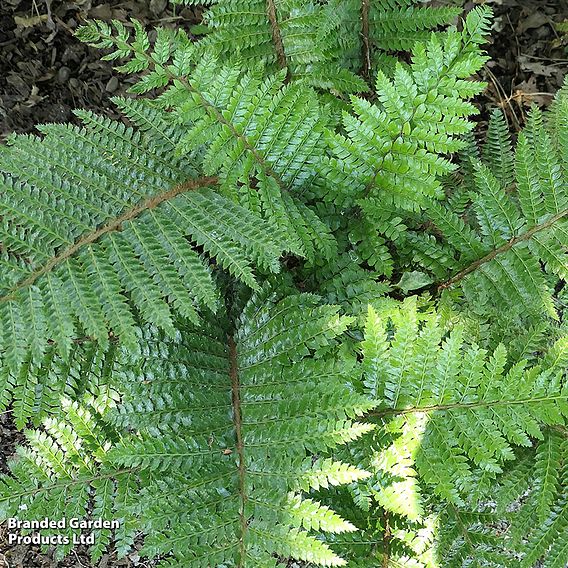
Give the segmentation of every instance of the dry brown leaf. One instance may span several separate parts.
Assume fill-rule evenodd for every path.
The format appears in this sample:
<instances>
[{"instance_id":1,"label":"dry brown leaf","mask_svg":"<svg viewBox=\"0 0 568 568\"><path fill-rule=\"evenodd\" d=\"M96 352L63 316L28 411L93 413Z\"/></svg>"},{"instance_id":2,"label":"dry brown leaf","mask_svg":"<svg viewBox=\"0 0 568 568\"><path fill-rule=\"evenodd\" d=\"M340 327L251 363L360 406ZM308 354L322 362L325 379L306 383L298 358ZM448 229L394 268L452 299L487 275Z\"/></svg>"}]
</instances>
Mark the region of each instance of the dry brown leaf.
<instances>
[{"instance_id":1,"label":"dry brown leaf","mask_svg":"<svg viewBox=\"0 0 568 568\"><path fill-rule=\"evenodd\" d=\"M536 61L532 61L525 57L521 55L518 59L521 69L525 71L529 71L535 74L540 76L549 77L555 74L557 70L553 65L546 65L543 63Z\"/></svg>"},{"instance_id":2,"label":"dry brown leaf","mask_svg":"<svg viewBox=\"0 0 568 568\"><path fill-rule=\"evenodd\" d=\"M522 34L526 31L530 29L534 29L550 23L550 18L546 14L537 11L531 14L527 18L521 19L517 28L517 33Z\"/></svg>"}]
</instances>

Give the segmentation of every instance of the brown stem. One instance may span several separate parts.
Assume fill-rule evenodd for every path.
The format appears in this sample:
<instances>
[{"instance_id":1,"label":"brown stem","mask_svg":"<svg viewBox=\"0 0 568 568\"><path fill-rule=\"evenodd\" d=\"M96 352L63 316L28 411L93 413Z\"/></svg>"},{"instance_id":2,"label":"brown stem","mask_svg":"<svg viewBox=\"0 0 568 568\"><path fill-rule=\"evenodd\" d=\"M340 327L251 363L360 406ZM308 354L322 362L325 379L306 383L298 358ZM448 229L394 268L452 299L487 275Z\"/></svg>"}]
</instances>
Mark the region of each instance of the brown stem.
<instances>
[{"instance_id":1,"label":"brown stem","mask_svg":"<svg viewBox=\"0 0 568 568\"><path fill-rule=\"evenodd\" d=\"M371 48L369 34L370 4L370 0L362 0L361 7L361 16L362 26L361 30L362 40L362 50L361 54L362 58L362 67L361 74L366 81L370 82L371 62Z\"/></svg>"},{"instance_id":2,"label":"brown stem","mask_svg":"<svg viewBox=\"0 0 568 568\"><path fill-rule=\"evenodd\" d=\"M279 67L287 70L286 81L287 83L290 79L290 71L289 69L280 28L278 22L276 6L274 0L267 0L266 4L268 17L269 19L273 41L277 56Z\"/></svg>"},{"instance_id":3,"label":"brown stem","mask_svg":"<svg viewBox=\"0 0 568 568\"><path fill-rule=\"evenodd\" d=\"M189 91L198 97L205 110L221 124L228 128L232 135L237 139L241 141L244 146L251 154L263 170L266 175L272 177L279 186L282 191L288 191L286 185L281 178L271 167L260 153L256 149L253 143L242 133L237 130L233 123L228 120L217 107L206 98L204 94L189 81L185 76L177 75L166 65L162 70L166 75L170 81L180 83ZM146 58L151 68L155 67L155 63L150 54L145 51L135 51L138 56ZM112 36L108 35L105 39L113 40Z\"/></svg>"},{"instance_id":4,"label":"brown stem","mask_svg":"<svg viewBox=\"0 0 568 568\"><path fill-rule=\"evenodd\" d=\"M169 79L181 82L183 86L198 97L205 108L219 123L227 127L235 138L241 141L246 149L249 150L266 175L272 177L276 182L282 191L288 191L288 190L281 178L270 166L245 135L239 132L231 122L225 118L218 108L206 99L202 92L197 89L184 77L178 77L168 72Z\"/></svg>"},{"instance_id":5,"label":"brown stem","mask_svg":"<svg viewBox=\"0 0 568 568\"><path fill-rule=\"evenodd\" d=\"M450 506L453 511L456 521L459 526L459 528L462 533L464 540L471 552L471 553L475 553L476 549L475 545L472 541L468 530L464 524L460 514L460 512L452 502L449 502Z\"/></svg>"},{"instance_id":6,"label":"brown stem","mask_svg":"<svg viewBox=\"0 0 568 568\"><path fill-rule=\"evenodd\" d=\"M372 411L366 414L365 418L374 418L392 415L400 415L418 413L438 412L455 409L485 408L504 405L520 405L533 404L553 401L564 400L568 397L564 396L552 396L550 397L545 397L529 399L509 400L481 401L469 403L453 403L442 405L435 405L420 407L414 407L403 409L390 408L376 411Z\"/></svg>"},{"instance_id":7,"label":"brown stem","mask_svg":"<svg viewBox=\"0 0 568 568\"><path fill-rule=\"evenodd\" d=\"M240 557L238 567L242 568L246 559L245 538L248 526L245 510L247 499L245 487L246 475L246 468L244 460L244 445L242 437L242 420L241 411L240 388L238 373L238 365L236 345L233 337L231 334L228 338L229 356L229 372L232 388L233 417L236 434L236 449L238 460L239 482L239 491L241 498L240 523L241 527L240 542Z\"/></svg>"},{"instance_id":8,"label":"brown stem","mask_svg":"<svg viewBox=\"0 0 568 568\"><path fill-rule=\"evenodd\" d=\"M217 176L199 178L182 183L165 192L142 201L118 217L114 218L98 229L85 235L53 257L47 262L13 287L8 294L0 297L0 303L12 300L20 289L30 286L39 278L52 270L57 266L74 255L84 246L91 244L110 232L119 231L124 223L134 219L146 211L155 208L164 202L172 199L181 193L216 184L218 180Z\"/></svg>"},{"instance_id":9,"label":"brown stem","mask_svg":"<svg viewBox=\"0 0 568 568\"><path fill-rule=\"evenodd\" d=\"M438 292L460 281L466 276L476 270L481 266L489 262L499 255L508 251L521 242L526 241L533 237L536 233L540 232L549 228L564 217L568 215L568 208L553 216L544 223L536 225L524 233L511 239L506 243L474 262L451 278L445 282L438 285Z\"/></svg>"}]
</instances>

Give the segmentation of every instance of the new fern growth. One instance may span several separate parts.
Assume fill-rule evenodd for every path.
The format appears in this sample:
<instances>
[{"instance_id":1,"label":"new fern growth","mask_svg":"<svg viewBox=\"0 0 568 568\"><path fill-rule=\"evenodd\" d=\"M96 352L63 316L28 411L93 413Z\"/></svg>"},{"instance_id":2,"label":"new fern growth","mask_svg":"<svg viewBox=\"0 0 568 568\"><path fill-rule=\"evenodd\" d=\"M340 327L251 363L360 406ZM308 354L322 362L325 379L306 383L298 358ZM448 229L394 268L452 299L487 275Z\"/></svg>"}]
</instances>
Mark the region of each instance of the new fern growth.
<instances>
[{"instance_id":1,"label":"new fern growth","mask_svg":"<svg viewBox=\"0 0 568 568\"><path fill-rule=\"evenodd\" d=\"M561 90L547 113L534 109L514 145L503 115L495 111L480 148L472 135L476 96L485 86L474 78L487 59L482 50L490 25L491 10L479 6L462 19L454 8L435 8L418 1L188 0L179 3L204 5L203 24L192 30L161 28L150 34L136 21L86 22L77 35L116 63L120 72L136 75L131 97L113 99L124 118L118 122L78 109L79 125L40 125L40 136L13 136L0 151L0 409L9 409L28 440L11 459L9 473L0 477L0 516L25 521L68 518L116 520L113 528L93 529L92 562L112 548L121 558L142 540L141 554L164 567L283 568L291 558L307 566L564 568L568 555L568 416L566 290L568 235L568 86ZM70 552L79 527L41 531L68 537L55 551L59 559Z\"/></svg>"}]
</instances>

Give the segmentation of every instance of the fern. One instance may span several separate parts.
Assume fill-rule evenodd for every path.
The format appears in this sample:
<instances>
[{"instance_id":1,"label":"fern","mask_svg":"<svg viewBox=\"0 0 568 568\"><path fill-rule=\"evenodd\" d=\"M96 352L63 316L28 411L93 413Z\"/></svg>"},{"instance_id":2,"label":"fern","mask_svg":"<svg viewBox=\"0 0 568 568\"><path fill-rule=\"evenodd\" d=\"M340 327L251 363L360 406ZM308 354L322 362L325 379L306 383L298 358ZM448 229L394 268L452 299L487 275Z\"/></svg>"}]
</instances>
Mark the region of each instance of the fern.
<instances>
[{"instance_id":1,"label":"fern","mask_svg":"<svg viewBox=\"0 0 568 568\"><path fill-rule=\"evenodd\" d=\"M481 48L489 31L491 10L478 6L454 27L455 8L434 8L416 0L307 1L214 0L204 3L203 23L191 30L160 28L151 33L137 21L87 22L77 34L132 77L131 97L113 99L124 118L116 122L78 109L79 125L39 125L40 136L13 136L0 150L0 412L11 412L27 438L0 479L0 519L100 519L119 522L93 530L92 561L113 548L121 559L141 544L140 554L164 567L282 568L289 559L320 566L559 568L566 564L568 535L566 422L568 415L566 180L568 176L567 87L562 88L547 113L534 109L514 144L502 114L493 113L484 142L478 146L471 117L478 112L474 99L485 87L474 76L487 59ZM58 559L69 553L81 528L41 529L45 550L59 534Z\"/></svg>"},{"instance_id":2,"label":"fern","mask_svg":"<svg viewBox=\"0 0 568 568\"><path fill-rule=\"evenodd\" d=\"M411 49L416 41L426 39L437 26L451 22L460 12L454 8L417 7L412 0L368 2L346 1L317 2L294 0L279 2L272 0L242 0L224 1L214 0L202 17L207 27L205 37L198 43L197 54L213 52L228 59L240 58L244 61L263 61L272 69L286 69L288 80L305 82L323 89L333 89L343 92L358 92L366 90L365 82L356 74L362 69L363 79L368 79L377 63L389 63L394 60L387 52Z\"/></svg>"},{"instance_id":3,"label":"fern","mask_svg":"<svg viewBox=\"0 0 568 568\"><path fill-rule=\"evenodd\" d=\"M7 367L2 367L0 377L0 405L3 411L11 404L12 413L16 426L21 429L25 428L30 420L37 427L46 416L57 411L62 394L72 400L79 400L87 393L97 397L104 395L111 400L118 396L112 385L112 377L114 370L120 363L121 352L118 347L116 340L112 340L105 350L92 341L79 341L74 343L67 361L59 355L54 345L49 346L41 359L35 363L30 353L16 374Z\"/></svg>"},{"instance_id":4,"label":"fern","mask_svg":"<svg viewBox=\"0 0 568 568\"><path fill-rule=\"evenodd\" d=\"M84 516L91 491L100 505L92 513L123 518L127 528L144 512L142 530L148 534L144 550L149 556L171 553L176 560L165 561L164 566L230 562L275 565L270 555L276 553L331 566L345 563L309 532L313 530L343 532L355 529L331 510L302 495L309 487L350 482L368 475L364 472L337 462L312 460L309 455L355 439L372 428L355 420L373 405L363 396L350 391L347 368L338 360L316 360L312 354L334 343L350 320L337 315L337 307L318 305L317 299L308 295L285 296L269 287L248 300L233 331L226 319L214 318L197 329L182 327L172 340L155 328L145 331L141 353L123 362L113 380L122 385L124 398L120 408L102 418L115 426L97 426L78 403L63 403L64 420L45 419L45 431L29 432L33 453L23 452L13 470L17 478L3 477L2 500L9 516L27 506L21 518L30 518L41 508L53 518ZM95 458L85 464L79 448ZM91 551L94 560L99 559L100 545ZM95 434L105 428L101 443ZM128 499L112 498L129 492ZM159 350L160 356L147 357Z\"/></svg>"},{"instance_id":5,"label":"fern","mask_svg":"<svg viewBox=\"0 0 568 568\"><path fill-rule=\"evenodd\" d=\"M408 303L402 308L404 315L396 313L391 316L396 330L390 341L381 328L385 326L371 308L368 319L364 353L367 362L364 380L366 389L384 401L384 410L377 410L384 417L400 413L388 429L404 432L406 428L421 432L419 455L416 459L418 471L441 497L458 505L462 503L459 493L461 487L466 487L474 469L479 469L490 475L501 472L505 462L515 458L511 445L529 446L531 437L544 438L539 424L563 424L568 408L561 379L563 368L553 366L547 369L529 368L521 361L504 372L507 366L506 350L501 346L490 356L476 345L464 346L462 329L456 328L442 341L444 331L433 317L416 313L416 308ZM409 449L411 444L407 441L403 447ZM445 447L444 441L452 441Z\"/></svg>"},{"instance_id":6,"label":"fern","mask_svg":"<svg viewBox=\"0 0 568 568\"><path fill-rule=\"evenodd\" d=\"M487 27L486 17L480 12L472 12L467 18L464 33L450 32L415 45L413 63L409 67L397 62L392 79L379 70L375 86L378 102L373 104L361 97L351 96L352 113L343 113L342 130L329 135L330 152L322 161L320 167L325 180L319 195L344 207L355 207L360 210L361 220L357 227L349 226L350 239L357 253L387 277L392 277L394 262L390 243L400 246L407 230L407 219L443 195L441 180L456 168L447 155L465 147L460 137L470 131L473 126L466 117L478 111L468 100L483 88L482 84L464 79L477 70L485 60L478 48Z\"/></svg>"},{"instance_id":7,"label":"fern","mask_svg":"<svg viewBox=\"0 0 568 568\"><path fill-rule=\"evenodd\" d=\"M561 565L565 541L564 504L565 437L563 428L568 414L568 394L562 381L565 365L527 368L526 362L509 365L502 345L491 355L474 344L465 343L462 328L445 329L437 312L418 307L414 297L397 306L383 306L379 313L370 306L365 325L365 337L360 346L363 357L359 387L372 399L382 401L366 418L378 426L369 434L335 455L358 464L373 475L336 501L349 508L339 510L367 535L363 539L341 540L341 546L364 567L386 557L395 565L405 565L409 557L423 567L439 560L443 566L465 566L474 558L478 566L532 566L541 556L550 555L550 566ZM399 527L406 520L398 532L388 532L385 522ZM543 527L533 537L535 525ZM366 564L368 555L376 559Z\"/></svg>"},{"instance_id":8,"label":"fern","mask_svg":"<svg viewBox=\"0 0 568 568\"><path fill-rule=\"evenodd\" d=\"M430 258L444 247L445 266L435 271L438 278L454 273L439 285L440 289L460 285L468 302L475 306L475 311L494 311L498 305L532 315L545 313L554 320L558 317L553 298L554 283L566 277L566 234L567 196L561 176L566 167L561 142L554 139L555 133L544 124L543 116L539 110L533 109L526 129L520 133L514 158L502 116L494 113L485 150L486 162L475 162L473 173L475 184L470 194L470 205L466 222L449 208L437 203L429 209L428 216L445 237L441 244L437 239L432 241L424 258L427 269L433 269ZM558 125L566 122L565 110L559 110L556 117ZM511 194L507 190L515 180L515 192ZM414 239L423 241L423 237L416 235Z\"/></svg>"},{"instance_id":9,"label":"fern","mask_svg":"<svg viewBox=\"0 0 568 568\"><path fill-rule=\"evenodd\" d=\"M375 86L379 103L372 105L362 98L351 97L354 115L344 115L343 126L347 136L335 134L330 144L335 156L325 163L329 179L355 197L376 196L385 204L412 210L421 205L422 196L433 197L440 195L439 177L455 169L442 154L456 151L464 146L457 136L468 132L473 125L464 118L478 111L466 100L482 90L482 84L464 80L478 70L486 59L478 51L487 22L475 11L468 19L464 33L450 32L440 37L433 36L430 40L415 47L413 62L410 68L398 63L392 80L383 73L378 74ZM417 179L421 181L421 192L416 191Z\"/></svg>"},{"instance_id":10,"label":"fern","mask_svg":"<svg viewBox=\"0 0 568 568\"><path fill-rule=\"evenodd\" d=\"M279 270L277 260L283 245L255 215L207 188L217 183L217 177L196 178L194 168L181 160L165 159L163 146L155 145L148 129L144 134L82 111L85 128L50 125L41 128L46 138L41 141L28 136L16 138L1 152L0 165L4 173L2 188L4 264L1 320L6 331L4 345L7 366L15 373L25 357L28 329L33 331L36 362L48 337L54 338L63 354L68 355L77 328L104 346L112 329L129 345L134 345L135 318L125 296L134 303L141 317L173 332L172 314L168 301L185 316L197 322L197 305L214 308L218 297L206 259L191 247L187 237L224 268L254 287L253 262L273 272Z\"/></svg>"}]
</instances>

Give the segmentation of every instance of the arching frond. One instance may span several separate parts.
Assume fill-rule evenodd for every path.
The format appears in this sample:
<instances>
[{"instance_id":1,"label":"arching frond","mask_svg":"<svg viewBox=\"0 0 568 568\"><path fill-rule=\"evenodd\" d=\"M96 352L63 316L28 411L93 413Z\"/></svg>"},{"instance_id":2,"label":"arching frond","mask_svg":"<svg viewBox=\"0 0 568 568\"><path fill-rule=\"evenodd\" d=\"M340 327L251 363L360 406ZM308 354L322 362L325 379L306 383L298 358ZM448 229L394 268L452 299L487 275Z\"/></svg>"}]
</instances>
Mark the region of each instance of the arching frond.
<instances>
[{"instance_id":1,"label":"arching frond","mask_svg":"<svg viewBox=\"0 0 568 568\"><path fill-rule=\"evenodd\" d=\"M194 166L185 159L172 157L172 142L179 142L179 128L171 127L166 114L135 103L123 103L131 112L145 113L155 127L138 131L87 112L78 112L85 126L43 125L44 140L29 136L14 137L0 152L0 197L2 274L0 280L0 321L3 332L0 347L5 365L14 376L26 359L32 333L30 364L40 365L49 339L56 343L62 356L68 356L75 338L86 335L106 347L110 334L119 336L125 345L135 346L136 316L174 333L172 309L197 322L199 308L217 309L218 295L210 270L212 261L255 288L255 266L268 271L279 271L278 259L285 244L255 213L212 190L218 183L217 176L197 176Z\"/></svg>"},{"instance_id":2,"label":"arching frond","mask_svg":"<svg viewBox=\"0 0 568 568\"><path fill-rule=\"evenodd\" d=\"M429 209L428 214L447 242L447 255L446 274L452 274L439 288L461 285L468 300L478 312L493 310L500 307L528 314L544 313L553 318L558 318L552 297L555 284L559 279L565 279L568 260L566 253L567 241L566 222L568 211L568 194L562 181L562 171L566 168L563 155L551 129L545 126L541 111L533 109L527 128L520 133L515 153L514 174L507 133L499 115L494 115L489 146L493 150L486 164L476 163L474 170L475 189L471 192L471 207L467 222L443 205L436 204ZM508 193L508 186L514 178L516 189L514 194ZM501 147L501 157L497 155L496 146ZM560 120L567 120L560 110Z\"/></svg>"},{"instance_id":3,"label":"arching frond","mask_svg":"<svg viewBox=\"0 0 568 568\"><path fill-rule=\"evenodd\" d=\"M273 554L300 559L324 566L338 566L346 564L333 550L315 537L311 531L350 532L356 528L325 506L303 494L308 488L344 484L365 477L368 473L337 461L313 459L318 453L358 438L374 427L356 420L373 405L363 396L353 392L349 385L348 368L332 357L326 361L313 357L319 350L332 347L351 320L338 315L336 306L319 305L317 298L308 294L285 296L267 286L247 302L234 330L223 317L213 317L199 327L181 327L173 339L154 328L145 330L141 353L125 358L113 377L123 392L123 403L113 411L115 429L97 425L98 419L76 403L64 403L62 421L49 418L44 422L45 431L30 431L32 451L24 450L11 469L16 477L4 476L1 481L0 502L8 514L23 519L32 518L36 511L49 509L51 518L58 518L73 505L73 516L84 517L90 492L97 492L93 514L124 519L123 529L134 521L147 534L143 551L147 556L166 555L164 566L178 566L232 563L236 557L239 566L276 566ZM108 539L91 553L97 558Z\"/></svg>"}]
</instances>

